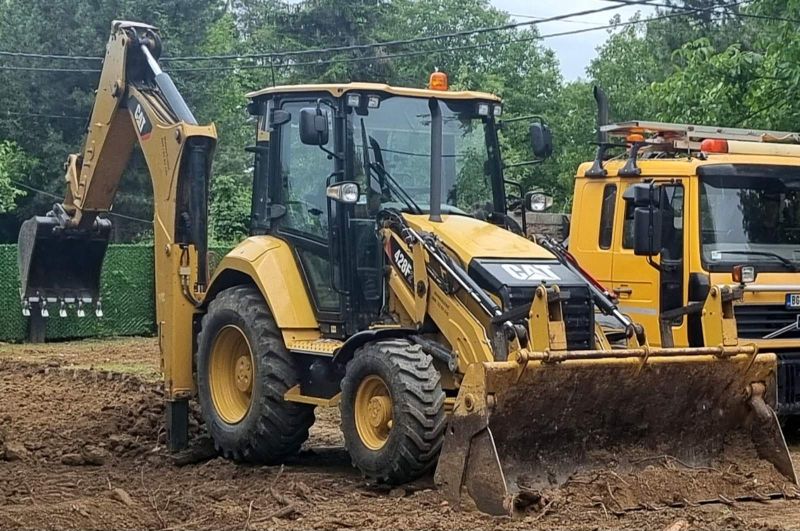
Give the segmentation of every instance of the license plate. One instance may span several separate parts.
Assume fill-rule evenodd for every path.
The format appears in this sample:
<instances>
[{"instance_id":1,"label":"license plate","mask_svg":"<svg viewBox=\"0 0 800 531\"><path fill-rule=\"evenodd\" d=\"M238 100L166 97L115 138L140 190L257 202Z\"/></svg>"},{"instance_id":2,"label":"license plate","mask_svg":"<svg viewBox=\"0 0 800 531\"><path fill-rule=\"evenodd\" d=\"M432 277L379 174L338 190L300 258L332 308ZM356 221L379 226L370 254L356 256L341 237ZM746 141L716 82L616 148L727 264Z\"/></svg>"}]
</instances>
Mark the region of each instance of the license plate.
<instances>
[{"instance_id":1,"label":"license plate","mask_svg":"<svg viewBox=\"0 0 800 531\"><path fill-rule=\"evenodd\" d=\"M786 294L786 309L800 309L800 293L793 293L789 294Z\"/></svg>"}]
</instances>

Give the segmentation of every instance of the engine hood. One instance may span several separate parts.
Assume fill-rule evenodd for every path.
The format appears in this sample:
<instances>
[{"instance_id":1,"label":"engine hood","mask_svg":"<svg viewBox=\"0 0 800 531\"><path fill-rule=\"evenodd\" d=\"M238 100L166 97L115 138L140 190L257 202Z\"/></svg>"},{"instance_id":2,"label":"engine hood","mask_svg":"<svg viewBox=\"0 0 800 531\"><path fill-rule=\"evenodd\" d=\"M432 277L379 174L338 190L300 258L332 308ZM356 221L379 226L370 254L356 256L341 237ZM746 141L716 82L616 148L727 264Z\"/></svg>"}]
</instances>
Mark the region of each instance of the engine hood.
<instances>
[{"instance_id":1,"label":"engine hood","mask_svg":"<svg viewBox=\"0 0 800 531\"><path fill-rule=\"evenodd\" d=\"M442 222L430 222L426 215L404 215L408 224L417 230L434 234L460 259L470 277L483 289L499 298L505 311L528 306L533 299L535 290L539 285L557 286L561 289L563 318L566 326L567 344L570 349L594 349L594 304L587 286L583 280L557 261L552 254L532 241L495 225L466 216L442 215Z\"/></svg>"},{"instance_id":2,"label":"engine hood","mask_svg":"<svg viewBox=\"0 0 800 531\"><path fill-rule=\"evenodd\" d=\"M545 259L554 259L552 255L534 242L495 225L471 217L456 215L442 215L442 222L430 222L427 215L411 215L405 214L404 217L413 228L434 234L467 266L474 258Z\"/></svg>"}]
</instances>

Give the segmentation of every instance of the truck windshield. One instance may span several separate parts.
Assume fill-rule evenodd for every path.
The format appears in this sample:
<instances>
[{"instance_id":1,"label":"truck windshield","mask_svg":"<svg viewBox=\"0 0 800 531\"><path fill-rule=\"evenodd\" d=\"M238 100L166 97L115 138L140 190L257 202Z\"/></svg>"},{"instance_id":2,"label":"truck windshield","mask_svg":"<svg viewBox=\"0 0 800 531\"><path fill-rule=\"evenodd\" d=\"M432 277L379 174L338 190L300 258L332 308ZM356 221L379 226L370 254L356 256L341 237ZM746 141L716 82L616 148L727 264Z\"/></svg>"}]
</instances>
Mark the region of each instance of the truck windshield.
<instances>
[{"instance_id":1,"label":"truck windshield","mask_svg":"<svg viewBox=\"0 0 800 531\"><path fill-rule=\"evenodd\" d=\"M776 171L772 170L761 175L705 175L701 177L700 200L703 260L712 270L729 269L733 264L748 263L757 264L760 270L794 270L800 266L800 173Z\"/></svg>"},{"instance_id":2,"label":"truck windshield","mask_svg":"<svg viewBox=\"0 0 800 531\"><path fill-rule=\"evenodd\" d=\"M430 193L430 168L431 118L427 99L393 96L382 100L378 108L366 108L366 114L351 112L348 122L348 131L351 136L356 159L355 178L363 183L368 202L380 202L381 208L392 207L414 212L425 212L429 209ZM464 214L471 211L476 203L491 197L487 162L488 154L485 126L490 117L478 116L476 101L448 101L440 100L443 120L442 213Z\"/></svg>"}]
</instances>

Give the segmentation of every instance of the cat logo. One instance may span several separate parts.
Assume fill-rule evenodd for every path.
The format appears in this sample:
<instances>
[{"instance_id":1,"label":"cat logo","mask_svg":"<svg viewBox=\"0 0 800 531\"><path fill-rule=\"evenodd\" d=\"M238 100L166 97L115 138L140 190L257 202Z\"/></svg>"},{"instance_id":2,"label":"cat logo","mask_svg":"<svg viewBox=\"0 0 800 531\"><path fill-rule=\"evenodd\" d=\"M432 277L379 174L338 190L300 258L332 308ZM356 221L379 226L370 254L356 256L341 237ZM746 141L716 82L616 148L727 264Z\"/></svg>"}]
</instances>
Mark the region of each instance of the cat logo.
<instances>
[{"instance_id":1,"label":"cat logo","mask_svg":"<svg viewBox=\"0 0 800 531\"><path fill-rule=\"evenodd\" d=\"M553 281L562 280L552 270L550 265L536 264L502 264L503 270L516 280L525 281Z\"/></svg>"},{"instance_id":2,"label":"cat logo","mask_svg":"<svg viewBox=\"0 0 800 531\"><path fill-rule=\"evenodd\" d=\"M138 132L140 139L143 141L147 140L152 132L152 125L141 103L135 98L131 96L128 100L127 106L130 111L131 109L133 121Z\"/></svg>"},{"instance_id":3,"label":"cat logo","mask_svg":"<svg viewBox=\"0 0 800 531\"><path fill-rule=\"evenodd\" d=\"M134 112L134 118L136 122L139 131L141 134L146 124L146 119L141 105L137 103L136 108Z\"/></svg>"}]
</instances>

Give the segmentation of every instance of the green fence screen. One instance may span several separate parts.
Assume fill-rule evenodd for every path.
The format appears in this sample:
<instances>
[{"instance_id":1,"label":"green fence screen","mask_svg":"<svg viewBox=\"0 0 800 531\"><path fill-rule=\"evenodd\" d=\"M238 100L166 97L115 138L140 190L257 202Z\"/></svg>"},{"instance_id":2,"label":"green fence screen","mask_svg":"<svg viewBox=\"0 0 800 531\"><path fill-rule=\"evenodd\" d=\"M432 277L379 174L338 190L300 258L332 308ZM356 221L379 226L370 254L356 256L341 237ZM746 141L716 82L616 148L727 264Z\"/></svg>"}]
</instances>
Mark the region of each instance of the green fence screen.
<instances>
[{"instance_id":1,"label":"green fence screen","mask_svg":"<svg viewBox=\"0 0 800 531\"><path fill-rule=\"evenodd\" d=\"M86 317L77 318L74 308L69 309L67 317L59 317L55 305L49 305L50 314L46 326L46 340L62 340L79 338L133 335L151 335L155 333L154 276L154 255L152 245L135 245L119 244L108 246L101 277L101 294L104 316L98 319L92 311L87 311ZM0 307L0 341L13 342L23 341L27 337L28 319L22 315L19 293L19 281L16 245L0 245L0 296L4 302ZM212 249L212 265L230 249Z\"/></svg>"}]
</instances>

